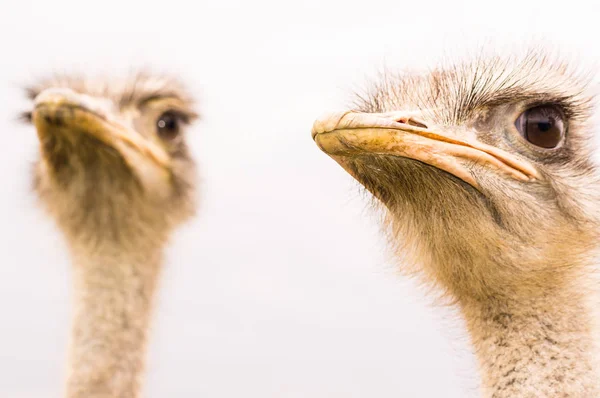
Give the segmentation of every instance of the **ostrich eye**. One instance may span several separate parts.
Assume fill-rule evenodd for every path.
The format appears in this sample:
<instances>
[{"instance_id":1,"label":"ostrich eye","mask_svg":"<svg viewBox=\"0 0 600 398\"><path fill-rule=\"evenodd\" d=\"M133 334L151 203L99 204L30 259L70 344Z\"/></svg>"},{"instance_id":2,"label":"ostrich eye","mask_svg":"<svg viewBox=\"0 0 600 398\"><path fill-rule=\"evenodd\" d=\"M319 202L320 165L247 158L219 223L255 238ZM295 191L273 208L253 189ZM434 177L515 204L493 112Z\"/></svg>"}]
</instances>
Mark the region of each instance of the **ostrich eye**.
<instances>
[{"instance_id":1,"label":"ostrich eye","mask_svg":"<svg viewBox=\"0 0 600 398\"><path fill-rule=\"evenodd\" d=\"M177 137L180 133L180 129L181 117L177 114L171 111L167 111L160 116L156 123L158 135L162 138L167 140L171 140Z\"/></svg>"},{"instance_id":2,"label":"ostrich eye","mask_svg":"<svg viewBox=\"0 0 600 398\"><path fill-rule=\"evenodd\" d=\"M516 127L519 132L528 142L539 147L546 148L554 148L558 146L564 138L565 134L564 118L562 112L554 106L548 105L543 105L528 109L519 116L515 123Z\"/></svg>"}]
</instances>

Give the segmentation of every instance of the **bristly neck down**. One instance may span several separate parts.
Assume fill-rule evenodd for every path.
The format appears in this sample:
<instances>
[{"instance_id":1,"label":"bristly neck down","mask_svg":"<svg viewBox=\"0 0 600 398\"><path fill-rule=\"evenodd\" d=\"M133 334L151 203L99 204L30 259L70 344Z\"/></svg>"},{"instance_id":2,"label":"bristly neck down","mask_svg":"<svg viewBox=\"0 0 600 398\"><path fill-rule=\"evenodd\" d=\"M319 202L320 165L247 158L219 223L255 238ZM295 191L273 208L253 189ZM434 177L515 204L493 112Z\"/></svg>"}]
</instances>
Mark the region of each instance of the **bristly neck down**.
<instances>
[{"instance_id":1,"label":"bristly neck down","mask_svg":"<svg viewBox=\"0 0 600 398\"><path fill-rule=\"evenodd\" d=\"M572 282L546 288L542 293L526 292L522 295L504 295L500 297L491 297L487 300L464 300L459 303L466 320L468 328L482 372L484 397L492 398L546 398L561 397L592 398L600 396L600 374L597 369L598 350L595 334L596 329L595 316L589 296L589 291Z\"/></svg>"},{"instance_id":2,"label":"bristly neck down","mask_svg":"<svg viewBox=\"0 0 600 398\"><path fill-rule=\"evenodd\" d=\"M93 250L78 248L72 249L74 293L74 309L69 354L69 363L66 384L66 398L135 398L140 396L142 375L144 370L146 347L155 291L161 268L162 258L162 247L127 248L100 244Z\"/></svg>"}]
</instances>

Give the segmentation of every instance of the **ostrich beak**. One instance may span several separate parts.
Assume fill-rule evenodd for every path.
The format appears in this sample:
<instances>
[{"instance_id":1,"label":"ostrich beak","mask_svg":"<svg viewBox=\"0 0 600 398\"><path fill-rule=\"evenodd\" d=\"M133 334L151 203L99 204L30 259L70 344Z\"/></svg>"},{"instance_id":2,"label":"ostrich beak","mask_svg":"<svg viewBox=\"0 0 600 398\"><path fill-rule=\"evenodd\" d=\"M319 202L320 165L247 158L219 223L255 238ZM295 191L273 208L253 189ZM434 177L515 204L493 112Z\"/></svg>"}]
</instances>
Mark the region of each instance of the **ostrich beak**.
<instances>
[{"instance_id":1,"label":"ostrich beak","mask_svg":"<svg viewBox=\"0 0 600 398\"><path fill-rule=\"evenodd\" d=\"M149 159L156 165L164 169L169 169L170 158L165 150L145 138L135 131L110 117L112 105L111 101L76 93L70 89L58 88L51 88L40 93L34 100L34 110L32 114L32 121L36 128L41 143L46 137L59 131L68 132L72 134L87 134L117 150L131 167L139 166L140 157Z\"/></svg>"},{"instance_id":2,"label":"ostrich beak","mask_svg":"<svg viewBox=\"0 0 600 398\"><path fill-rule=\"evenodd\" d=\"M470 169L470 165L477 164L490 168L523 182L539 179L540 175L532 165L498 148L475 141L469 142L444 135L427 128L425 124L415 119L411 114L404 112L394 112L378 114L353 112L327 114L314 122L312 136L319 148L329 155L344 167L345 159L367 153L399 156L420 161L450 173L478 189L480 188Z\"/></svg>"}]
</instances>

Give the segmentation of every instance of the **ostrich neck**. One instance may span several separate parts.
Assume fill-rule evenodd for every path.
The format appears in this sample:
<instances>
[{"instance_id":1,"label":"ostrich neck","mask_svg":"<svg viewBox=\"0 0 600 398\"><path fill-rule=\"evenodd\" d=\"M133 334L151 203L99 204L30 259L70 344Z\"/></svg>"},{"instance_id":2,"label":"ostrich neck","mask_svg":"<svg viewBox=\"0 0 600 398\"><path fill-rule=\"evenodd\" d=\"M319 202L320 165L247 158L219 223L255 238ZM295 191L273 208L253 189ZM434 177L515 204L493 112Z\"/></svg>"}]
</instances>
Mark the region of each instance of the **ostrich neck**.
<instances>
[{"instance_id":1,"label":"ostrich neck","mask_svg":"<svg viewBox=\"0 0 600 398\"><path fill-rule=\"evenodd\" d=\"M500 398L517 397L526 398L563 397L591 398L600 396L600 381L595 362L596 349L594 338L594 324L585 289L578 289L573 286L554 286L541 295L527 294L527 297L470 302L462 301L461 305L483 374L483 387L486 397Z\"/></svg>"},{"instance_id":2,"label":"ostrich neck","mask_svg":"<svg viewBox=\"0 0 600 398\"><path fill-rule=\"evenodd\" d=\"M154 293L160 269L162 253L161 248L125 249L109 244L104 247L100 245L93 250L73 250L74 270L74 314L69 353L69 364L66 389L66 397L71 398L134 398L140 395L140 381L144 366L145 349Z\"/></svg>"}]
</instances>

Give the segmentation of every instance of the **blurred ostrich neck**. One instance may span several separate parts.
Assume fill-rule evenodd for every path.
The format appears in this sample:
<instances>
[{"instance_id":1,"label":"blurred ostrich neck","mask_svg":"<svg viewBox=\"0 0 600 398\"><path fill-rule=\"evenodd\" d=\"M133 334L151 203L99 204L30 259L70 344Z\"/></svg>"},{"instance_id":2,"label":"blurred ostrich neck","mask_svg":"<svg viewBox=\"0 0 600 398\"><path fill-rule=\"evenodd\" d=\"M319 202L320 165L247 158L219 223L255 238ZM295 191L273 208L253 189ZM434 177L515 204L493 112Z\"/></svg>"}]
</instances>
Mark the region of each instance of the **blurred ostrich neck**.
<instances>
[{"instance_id":1,"label":"blurred ostrich neck","mask_svg":"<svg viewBox=\"0 0 600 398\"><path fill-rule=\"evenodd\" d=\"M146 340L155 289L160 270L163 245L144 245L140 248L134 241L118 243L109 241L98 241L93 245L72 245L74 292L74 316L70 347L66 397L71 398L134 398L139 396L141 375L144 365Z\"/></svg>"},{"instance_id":2,"label":"blurred ostrich neck","mask_svg":"<svg viewBox=\"0 0 600 398\"><path fill-rule=\"evenodd\" d=\"M587 290L583 283L579 286L573 282L573 274L561 275L562 283L554 283L518 292L508 291L502 297L493 295L487 299L459 299L459 305L466 319L468 328L482 372L484 396L496 398L523 397L575 397L590 398L600 396L600 381L595 361L597 352L594 339L594 320Z\"/></svg>"}]
</instances>

